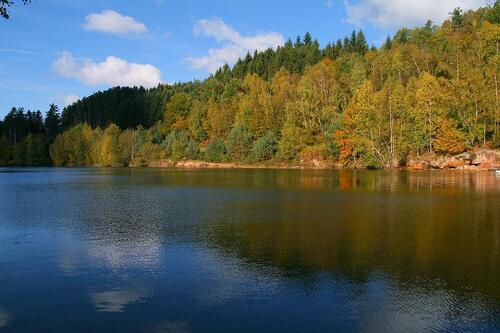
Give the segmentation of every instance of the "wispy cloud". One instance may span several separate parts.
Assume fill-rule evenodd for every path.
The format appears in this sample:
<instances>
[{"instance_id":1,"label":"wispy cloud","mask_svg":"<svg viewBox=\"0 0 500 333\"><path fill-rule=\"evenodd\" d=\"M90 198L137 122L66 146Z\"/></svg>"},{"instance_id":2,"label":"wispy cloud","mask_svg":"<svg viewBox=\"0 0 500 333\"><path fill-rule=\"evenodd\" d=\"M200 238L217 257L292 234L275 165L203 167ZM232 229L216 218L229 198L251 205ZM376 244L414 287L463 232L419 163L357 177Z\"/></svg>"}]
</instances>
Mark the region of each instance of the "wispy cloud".
<instances>
[{"instance_id":1,"label":"wispy cloud","mask_svg":"<svg viewBox=\"0 0 500 333\"><path fill-rule=\"evenodd\" d=\"M484 0L382 0L362 0L354 4L349 1L344 2L349 23L361 24L368 21L373 24L381 26L391 27L414 26L424 24L427 20L431 20L437 23L440 23L445 20L449 13L453 8L460 7L466 9L472 9L477 8L485 4Z\"/></svg>"},{"instance_id":2,"label":"wispy cloud","mask_svg":"<svg viewBox=\"0 0 500 333\"><path fill-rule=\"evenodd\" d=\"M95 62L90 59L77 59L69 51L64 51L59 54L58 59L54 62L53 66L56 72L63 77L76 79L90 86L100 85L117 86L136 86L153 87L161 82L161 71L153 65L145 64L130 63L125 60L112 56L107 57L104 62Z\"/></svg>"},{"instance_id":3,"label":"wispy cloud","mask_svg":"<svg viewBox=\"0 0 500 333\"><path fill-rule=\"evenodd\" d=\"M0 52L13 53L27 55L33 55L37 53L32 51L22 49L12 48L0 48Z\"/></svg>"},{"instance_id":4,"label":"wispy cloud","mask_svg":"<svg viewBox=\"0 0 500 333\"><path fill-rule=\"evenodd\" d=\"M252 36L243 36L219 18L209 20L201 20L196 22L193 31L195 35L215 38L218 43L223 45L219 48L213 48L208 51L208 55L200 57L192 57L185 60L195 69L205 69L210 72L214 72L219 68L225 64L233 65L239 58L245 56L246 52L261 51L271 48L275 48L280 45L284 45L284 38L282 34L275 32L268 32L259 34Z\"/></svg>"},{"instance_id":5,"label":"wispy cloud","mask_svg":"<svg viewBox=\"0 0 500 333\"><path fill-rule=\"evenodd\" d=\"M139 34L147 32L148 30L144 23L136 21L133 17L123 15L111 10L106 10L102 12L90 14L86 16L85 21L83 25L84 29L91 31L96 31L106 33L122 35L133 34Z\"/></svg>"}]
</instances>

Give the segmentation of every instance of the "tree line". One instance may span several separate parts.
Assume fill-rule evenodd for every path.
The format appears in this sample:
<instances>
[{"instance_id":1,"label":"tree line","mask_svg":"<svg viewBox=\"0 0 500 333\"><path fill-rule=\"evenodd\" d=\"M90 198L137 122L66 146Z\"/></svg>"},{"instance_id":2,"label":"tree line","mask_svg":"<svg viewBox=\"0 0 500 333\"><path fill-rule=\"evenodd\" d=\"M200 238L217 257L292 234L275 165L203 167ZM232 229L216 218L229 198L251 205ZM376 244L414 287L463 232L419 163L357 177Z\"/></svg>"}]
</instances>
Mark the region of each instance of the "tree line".
<instances>
[{"instance_id":1,"label":"tree line","mask_svg":"<svg viewBox=\"0 0 500 333\"><path fill-rule=\"evenodd\" d=\"M247 55L232 67L225 65L206 80L162 86L147 90L143 88L115 88L92 95L64 109L61 118L62 133L56 136L49 149L51 161L56 165L145 165L161 159L196 159L217 162L268 163L303 163L318 161L331 165L380 168L404 165L408 159L427 154L456 154L479 146L500 147L499 125L500 25L500 4L498 0L493 6L465 12L457 8L440 27L428 22L422 27L400 30L379 48L369 47L361 30L323 48L309 33L278 48ZM3 129L3 140L14 146L11 130Z\"/></svg>"},{"instance_id":2,"label":"tree line","mask_svg":"<svg viewBox=\"0 0 500 333\"><path fill-rule=\"evenodd\" d=\"M61 120L58 107L52 103L49 108L44 117L40 111L26 111L22 108L12 108L10 112L5 116L3 121L0 121L0 165L25 165L40 166L53 164L49 155L49 147L54 141L56 137L61 131Z\"/></svg>"}]
</instances>

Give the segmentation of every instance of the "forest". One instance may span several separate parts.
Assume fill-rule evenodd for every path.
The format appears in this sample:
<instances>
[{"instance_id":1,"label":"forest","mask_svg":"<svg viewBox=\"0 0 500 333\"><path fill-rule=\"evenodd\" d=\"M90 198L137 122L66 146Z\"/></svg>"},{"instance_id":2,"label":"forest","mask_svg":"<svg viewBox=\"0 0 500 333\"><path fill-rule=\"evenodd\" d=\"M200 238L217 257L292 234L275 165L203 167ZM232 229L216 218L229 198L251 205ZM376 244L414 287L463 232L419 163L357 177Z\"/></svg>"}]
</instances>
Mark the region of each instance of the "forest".
<instances>
[{"instance_id":1,"label":"forest","mask_svg":"<svg viewBox=\"0 0 500 333\"><path fill-rule=\"evenodd\" d=\"M116 87L84 98L60 111L52 104L46 114L14 107L0 123L0 165L105 166L146 166L158 160L194 160L271 165L297 165L316 160L333 167L390 168L404 166L408 159L426 154L445 155L456 154L479 147L500 148L500 102L499 97L500 55L500 0L493 5L465 12L457 7L440 27L429 21L423 26L411 29L401 29L378 48L368 45L364 33L360 31L323 47L308 33L277 48L246 55L232 67L226 65L205 80L159 86L152 89L133 87Z\"/></svg>"}]
</instances>

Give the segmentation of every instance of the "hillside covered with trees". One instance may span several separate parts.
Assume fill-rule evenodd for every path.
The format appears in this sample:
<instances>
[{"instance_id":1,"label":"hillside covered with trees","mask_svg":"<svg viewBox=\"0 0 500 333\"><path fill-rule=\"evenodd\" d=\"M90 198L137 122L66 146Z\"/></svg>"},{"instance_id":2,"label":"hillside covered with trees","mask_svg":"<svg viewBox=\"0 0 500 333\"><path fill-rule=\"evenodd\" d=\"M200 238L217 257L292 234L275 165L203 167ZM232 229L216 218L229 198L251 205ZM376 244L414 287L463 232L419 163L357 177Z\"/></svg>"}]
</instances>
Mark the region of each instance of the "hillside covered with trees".
<instances>
[{"instance_id":1,"label":"hillside covered with trees","mask_svg":"<svg viewBox=\"0 0 500 333\"><path fill-rule=\"evenodd\" d=\"M499 94L500 64L500 1L493 6L466 12L456 8L440 27L430 22L419 28L400 30L379 48L369 47L361 31L323 47L308 33L276 49L247 55L231 68L226 65L206 80L173 85L161 85L153 89L117 87L85 98L64 109L60 118L54 105L44 119L39 112L27 112L15 107L0 124L0 163L36 165L51 163L64 166L87 165L111 166L146 165L161 159L270 164L298 164L317 159L330 166L379 168L404 166L409 159L426 154L446 155L459 153L481 146L500 148L500 98Z\"/></svg>"}]
</instances>

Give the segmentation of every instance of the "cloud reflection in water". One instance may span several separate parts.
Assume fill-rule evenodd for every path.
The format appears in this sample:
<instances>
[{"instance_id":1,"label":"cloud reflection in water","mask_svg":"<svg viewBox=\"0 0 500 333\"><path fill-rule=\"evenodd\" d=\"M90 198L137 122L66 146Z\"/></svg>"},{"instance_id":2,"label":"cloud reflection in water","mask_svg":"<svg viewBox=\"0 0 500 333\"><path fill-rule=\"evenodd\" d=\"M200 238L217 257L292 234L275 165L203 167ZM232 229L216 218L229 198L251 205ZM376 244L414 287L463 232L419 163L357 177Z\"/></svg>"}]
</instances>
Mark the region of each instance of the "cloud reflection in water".
<instances>
[{"instance_id":1,"label":"cloud reflection in water","mask_svg":"<svg viewBox=\"0 0 500 333\"><path fill-rule=\"evenodd\" d=\"M91 301L99 312L105 312L118 313L123 312L127 305L136 303L141 301L146 295L143 293L137 291L117 290L116 291L112 291L96 292L91 294Z\"/></svg>"}]
</instances>

